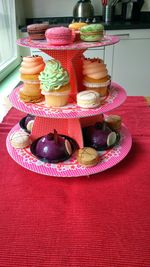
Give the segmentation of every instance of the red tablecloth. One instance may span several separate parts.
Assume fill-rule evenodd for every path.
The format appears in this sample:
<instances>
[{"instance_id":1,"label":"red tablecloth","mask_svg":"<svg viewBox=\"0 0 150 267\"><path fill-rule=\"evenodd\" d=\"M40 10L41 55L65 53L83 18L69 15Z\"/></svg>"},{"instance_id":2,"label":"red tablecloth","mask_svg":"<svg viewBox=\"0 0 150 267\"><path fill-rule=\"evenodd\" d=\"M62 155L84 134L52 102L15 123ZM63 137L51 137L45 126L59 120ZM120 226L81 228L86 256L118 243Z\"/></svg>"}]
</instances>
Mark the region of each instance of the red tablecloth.
<instances>
[{"instance_id":1,"label":"red tablecloth","mask_svg":"<svg viewBox=\"0 0 150 267\"><path fill-rule=\"evenodd\" d=\"M0 126L0 267L84 267L82 266L91 267L146 267L150 267L150 173L149 168L150 160L150 110L143 97L128 97L126 102L122 106L111 112L113 114L120 114L124 122L131 132L133 139L132 149L124 160L114 167L104 172L93 175L89 178L85 177L79 178L56 178L37 174L23 168L13 161L7 152L5 142L8 131L22 118L25 114L12 108Z\"/></svg>"}]
</instances>

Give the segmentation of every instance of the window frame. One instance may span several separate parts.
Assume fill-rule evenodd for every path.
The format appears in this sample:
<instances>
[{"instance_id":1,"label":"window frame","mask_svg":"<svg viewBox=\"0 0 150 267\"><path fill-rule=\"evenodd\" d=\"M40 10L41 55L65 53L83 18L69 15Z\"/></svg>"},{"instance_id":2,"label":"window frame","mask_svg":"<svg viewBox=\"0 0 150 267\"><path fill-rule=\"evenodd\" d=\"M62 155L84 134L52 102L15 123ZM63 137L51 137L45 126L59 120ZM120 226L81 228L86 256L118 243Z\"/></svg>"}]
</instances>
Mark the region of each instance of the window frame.
<instances>
[{"instance_id":1,"label":"window frame","mask_svg":"<svg viewBox=\"0 0 150 267\"><path fill-rule=\"evenodd\" d=\"M3 62L2 66L0 70L0 82L10 74L20 63L21 59L19 54L19 50L17 46L18 45L14 43L14 44L16 48L15 55L13 56L9 59L4 62ZM14 31L16 31L12 34L15 34L14 42L16 42L17 36L18 38L19 30L17 30L16 13L17 13L16 8L16 2L15 0L11 0L13 1L14 10L12 12L14 27Z\"/></svg>"}]
</instances>

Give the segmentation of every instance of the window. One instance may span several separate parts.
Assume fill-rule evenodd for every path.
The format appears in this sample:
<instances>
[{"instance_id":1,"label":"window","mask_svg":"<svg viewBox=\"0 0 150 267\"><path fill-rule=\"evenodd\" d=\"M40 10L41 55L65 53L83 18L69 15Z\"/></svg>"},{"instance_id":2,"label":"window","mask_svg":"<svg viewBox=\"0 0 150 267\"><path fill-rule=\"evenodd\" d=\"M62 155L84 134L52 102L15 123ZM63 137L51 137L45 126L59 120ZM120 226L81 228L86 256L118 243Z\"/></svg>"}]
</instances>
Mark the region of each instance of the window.
<instances>
[{"instance_id":1,"label":"window","mask_svg":"<svg viewBox=\"0 0 150 267\"><path fill-rule=\"evenodd\" d=\"M16 23L15 4L15 0L0 0L0 80L1 80L7 76L19 63L18 55L17 55L16 34Z\"/></svg>"}]
</instances>

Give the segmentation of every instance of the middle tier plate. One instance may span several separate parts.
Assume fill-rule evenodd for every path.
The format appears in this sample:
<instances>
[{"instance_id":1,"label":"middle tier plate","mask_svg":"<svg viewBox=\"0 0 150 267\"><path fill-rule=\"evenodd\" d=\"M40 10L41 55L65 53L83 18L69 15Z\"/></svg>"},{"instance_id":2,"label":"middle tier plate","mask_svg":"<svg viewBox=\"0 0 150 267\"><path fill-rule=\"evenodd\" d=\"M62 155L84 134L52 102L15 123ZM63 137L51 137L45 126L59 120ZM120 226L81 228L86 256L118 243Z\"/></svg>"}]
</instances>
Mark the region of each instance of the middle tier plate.
<instances>
[{"instance_id":1,"label":"middle tier plate","mask_svg":"<svg viewBox=\"0 0 150 267\"><path fill-rule=\"evenodd\" d=\"M70 96L69 102L66 106L62 107L47 107L45 106L45 102L33 103L26 103L19 99L19 91L22 86L22 85L14 89L10 95L9 98L14 107L26 113L32 114L36 116L60 119L61 118L65 119L70 118L75 118L88 117L97 115L108 112L109 111L116 108L122 104L126 99L127 95L126 96L126 91L119 85L116 83L112 82L111 85L110 92L108 96L102 99L102 103L100 107L91 109L86 109L79 107L75 101L75 96Z\"/></svg>"}]
</instances>

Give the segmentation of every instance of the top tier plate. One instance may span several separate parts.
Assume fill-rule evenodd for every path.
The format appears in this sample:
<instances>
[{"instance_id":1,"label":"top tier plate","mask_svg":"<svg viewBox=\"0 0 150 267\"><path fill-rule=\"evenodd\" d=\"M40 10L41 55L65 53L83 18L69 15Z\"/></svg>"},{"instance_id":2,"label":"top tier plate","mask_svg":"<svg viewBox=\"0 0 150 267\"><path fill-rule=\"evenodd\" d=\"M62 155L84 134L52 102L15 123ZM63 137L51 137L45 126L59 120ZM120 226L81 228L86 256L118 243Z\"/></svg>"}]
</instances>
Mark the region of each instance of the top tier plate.
<instances>
[{"instance_id":1,"label":"top tier plate","mask_svg":"<svg viewBox=\"0 0 150 267\"><path fill-rule=\"evenodd\" d=\"M109 35L105 35L102 41L100 42L84 42L80 41L67 45L56 46L48 44L46 40L32 40L28 37L26 38L22 38L17 40L17 44L20 46L23 46L33 48L37 48L43 50L82 50L90 48L106 46L115 44L115 43L119 42L119 38L117 36Z\"/></svg>"}]
</instances>

